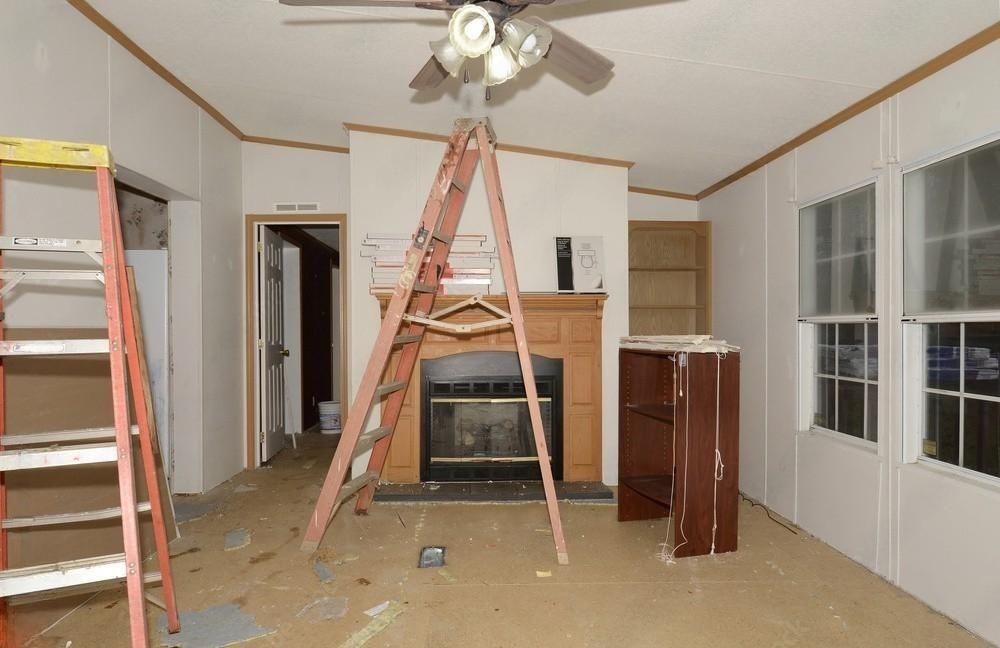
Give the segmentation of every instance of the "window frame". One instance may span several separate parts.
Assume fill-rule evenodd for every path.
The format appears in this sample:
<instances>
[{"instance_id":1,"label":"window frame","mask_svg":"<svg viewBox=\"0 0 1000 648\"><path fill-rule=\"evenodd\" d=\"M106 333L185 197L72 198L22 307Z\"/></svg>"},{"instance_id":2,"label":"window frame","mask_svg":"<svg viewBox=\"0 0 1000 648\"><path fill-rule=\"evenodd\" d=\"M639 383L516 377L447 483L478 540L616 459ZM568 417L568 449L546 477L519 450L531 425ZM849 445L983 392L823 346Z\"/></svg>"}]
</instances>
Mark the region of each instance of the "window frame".
<instances>
[{"instance_id":1,"label":"window frame","mask_svg":"<svg viewBox=\"0 0 1000 648\"><path fill-rule=\"evenodd\" d=\"M867 380L868 367L865 368L866 378L856 380L865 386L865 430L867 426L868 385L875 385L877 410L876 441L820 426L814 423L816 381L819 376L816 366L816 325L865 324L866 358L868 343L868 324L875 324L877 332L875 344L881 351L884 347L886 334L880 320L882 299L883 264L881 260L888 227L880 217L885 211L884 199L886 194L885 181L880 175L873 175L825 194L804 201L795 201L795 225L800 230L803 210L870 186L874 192L874 211L872 215L874 230L872 254L873 262L871 282L874 287L873 312L859 314L810 315L797 317L798 355L798 385L797 404L799 433L814 434L870 452L877 453L884 437L882 422L884 415L883 383L885 372L880 359L877 379ZM801 313L801 291L805 288L801 280L803 256L801 236L797 236L796 278L798 286L796 311Z\"/></svg>"},{"instance_id":2,"label":"window frame","mask_svg":"<svg viewBox=\"0 0 1000 648\"><path fill-rule=\"evenodd\" d=\"M1000 402L1000 398L965 392L964 351L965 347L965 323L1000 323L1000 306L994 309L935 311L928 311L912 314L907 312L905 302L907 277L905 179L908 174L922 170L932 165L962 156L982 147L993 145L1000 148L1000 130L939 152L898 168L895 195L898 202L900 251L898 284L901 301L899 305L902 343L902 456L902 463L922 465L977 485L1000 489L1000 477L963 466L965 430L965 399ZM961 324L961 328L960 391L929 389L926 385L925 330L932 324ZM926 396L929 392L959 398L959 463L955 464L924 455L923 446L926 422ZM968 200L963 200L963 224L968 225ZM966 235L979 229L967 227L960 232Z\"/></svg>"}]
</instances>

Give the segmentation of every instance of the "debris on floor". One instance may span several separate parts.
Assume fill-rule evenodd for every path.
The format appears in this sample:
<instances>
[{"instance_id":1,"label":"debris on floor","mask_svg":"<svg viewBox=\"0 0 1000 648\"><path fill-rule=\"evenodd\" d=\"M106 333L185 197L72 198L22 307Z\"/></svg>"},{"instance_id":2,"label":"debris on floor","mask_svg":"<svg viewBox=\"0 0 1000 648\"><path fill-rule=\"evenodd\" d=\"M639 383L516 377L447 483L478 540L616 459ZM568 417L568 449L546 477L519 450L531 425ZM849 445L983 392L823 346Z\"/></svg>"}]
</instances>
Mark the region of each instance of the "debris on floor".
<instances>
[{"instance_id":1,"label":"debris on floor","mask_svg":"<svg viewBox=\"0 0 1000 648\"><path fill-rule=\"evenodd\" d=\"M456 578L445 568L441 568L438 573L443 579L449 583L453 583L457 582Z\"/></svg>"},{"instance_id":2,"label":"debris on floor","mask_svg":"<svg viewBox=\"0 0 1000 648\"><path fill-rule=\"evenodd\" d=\"M357 554L352 554L348 553L333 562L335 566L340 566L346 563L356 561L360 558Z\"/></svg>"},{"instance_id":3,"label":"debris on floor","mask_svg":"<svg viewBox=\"0 0 1000 648\"><path fill-rule=\"evenodd\" d=\"M541 578L548 578L552 576L552 572L545 570L547 571L536 570L536 577Z\"/></svg>"},{"instance_id":4,"label":"debris on floor","mask_svg":"<svg viewBox=\"0 0 1000 648\"><path fill-rule=\"evenodd\" d=\"M172 635L167 633L165 614L161 616L158 626L161 632L161 645L170 648L223 648L276 633L275 629L259 627L254 617L244 612L236 604L230 603L190 612L180 612L181 631Z\"/></svg>"},{"instance_id":5,"label":"debris on floor","mask_svg":"<svg viewBox=\"0 0 1000 648\"><path fill-rule=\"evenodd\" d=\"M236 493L242 493L253 492L257 490L256 485L251 484L241 485L236 486L233 492Z\"/></svg>"},{"instance_id":6,"label":"debris on floor","mask_svg":"<svg viewBox=\"0 0 1000 648\"><path fill-rule=\"evenodd\" d=\"M365 644L380 632L390 625L403 611L403 606L396 601L389 601L388 606L361 630L355 633L343 643L340 646L340 648L359 648Z\"/></svg>"},{"instance_id":7,"label":"debris on floor","mask_svg":"<svg viewBox=\"0 0 1000 648\"><path fill-rule=\"evenodd\" d=\"M224 539L224 550L231 551L241 549L249 545L251 541L251 534L246 528L238 528L226 533Z\"/></svg>"},{"instance_id":8,"label":"debris on floor","mask_svg":"<svg viewBox=\"0 0 1000 648\"><path fill-rule=\"evenodd\" d=\"M445 554L446 548L439 546L422 547L418 562L418 568L444 567L445 563Z\"/></svg>"},{"instance_id":9,"label":"debris on floor","mask_svg":"<svg viewBox=\"0 0 1000 648\"><path fill-rule=\"evenodd\" d=\"M343 597L323 597L304 606L296 615L296 617L302 617L308 614L321 620L327 620L343 618L346 614L348 609L348 599Z\"/></svg>"},{"instance_id":10,"label":"debris on floor","mask_svg":"<svg viewBox=\"0 0 1000 648\"><path fill-rule=\"evenodd\" d=\"M331 582L336 578L334 573L327 564L319 560L315 560L313 563L313 571L322 583L326 584Z\"/></svg>"},{"instance_id":11,"label":"debris on floor","mask_svg":"<svg viewBox=\"0 0 1000 648\"><path fill-rule=\"evenodd\" d=\"M386 601L371 608L363 613L372 618L376 617L387 609L388 609L390 605L390 601Z\"/></svg>"},{"instance_id":12,"label":"debris on floor","mask_svg":"<svg viewBox=\"0 0 1000 648\"><path fill-rule=\"evenodd\" d=\"M216 506L216 502L206 501L197 501L192 498L177 497L174 501L174 513L176 522L180 524L192 521L203 517L215 510Z\"/></svg>"}]
</instances>

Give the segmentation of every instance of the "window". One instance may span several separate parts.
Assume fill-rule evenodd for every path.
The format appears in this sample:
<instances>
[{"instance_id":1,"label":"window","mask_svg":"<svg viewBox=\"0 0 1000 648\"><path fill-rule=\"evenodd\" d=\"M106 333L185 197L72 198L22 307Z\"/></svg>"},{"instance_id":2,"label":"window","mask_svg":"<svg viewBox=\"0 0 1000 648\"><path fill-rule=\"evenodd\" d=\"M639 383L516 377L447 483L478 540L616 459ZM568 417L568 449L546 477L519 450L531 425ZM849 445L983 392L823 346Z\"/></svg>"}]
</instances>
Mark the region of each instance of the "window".
<instances>
[{"instance_id":1,"label":"window","mask_svg":"<svg viewBox=\"0 0 1000 648\"><path fill-rule=\"evenodd\" d=\"M920 329L920 353L922 357L921 392L918 399L922 421L920 456L1000 478L1000 142L993 143L904 174L904 310Z\"/></svg>"},{"instance_id":2,"label":"window","mask_svg":"<svg viewBox=\"0 0 1000 648\"><path fill-rule=\"evenodd\" d=\"M868 185L800 210L799 312L805 338L810 341L802 359L808 383L803 390L804 410L810 414L805 426L838 432L869 441L877 442L878 360L878 327L875 317L875 185Z\"/></svg>"}]
</instances>

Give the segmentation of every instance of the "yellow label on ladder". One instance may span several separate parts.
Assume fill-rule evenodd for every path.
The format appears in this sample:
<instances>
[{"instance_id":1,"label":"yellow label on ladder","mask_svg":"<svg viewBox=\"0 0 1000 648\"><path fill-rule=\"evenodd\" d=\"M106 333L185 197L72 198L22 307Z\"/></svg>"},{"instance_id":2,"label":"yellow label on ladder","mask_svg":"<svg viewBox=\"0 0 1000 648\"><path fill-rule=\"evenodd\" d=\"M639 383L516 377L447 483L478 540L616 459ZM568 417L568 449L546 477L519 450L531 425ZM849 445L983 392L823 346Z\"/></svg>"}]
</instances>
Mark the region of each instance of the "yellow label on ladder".
<instances>
[{"instance_id":1,"label":"yellow label on ladder","mask_svg":"<svg viewBox=\"0 0 1000 648\"><path fill-rule=\"evenodd\" d=\"M0 163L11 166L56 168L76 170L92 170L96 168L107 168L114 172L114 164L108 147L103 145L60 141L7 137L0 136Z\"/></svg>"}]
</instances>

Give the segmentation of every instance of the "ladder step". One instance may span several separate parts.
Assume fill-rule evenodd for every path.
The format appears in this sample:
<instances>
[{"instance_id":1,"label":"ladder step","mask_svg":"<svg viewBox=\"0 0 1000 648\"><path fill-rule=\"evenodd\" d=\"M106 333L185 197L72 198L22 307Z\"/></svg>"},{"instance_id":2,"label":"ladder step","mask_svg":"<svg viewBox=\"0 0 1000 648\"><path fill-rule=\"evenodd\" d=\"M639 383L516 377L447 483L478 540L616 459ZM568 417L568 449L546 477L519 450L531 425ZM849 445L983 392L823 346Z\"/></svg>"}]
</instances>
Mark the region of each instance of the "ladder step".
<instances>
[{"instance_id":1,"label":"ladder step","mask_svg":"<svg viewBox=\"0 0 1000 648\"><path fill-rule=\"evenodd\" d=\"M422 339L422 335L418 334L413 334L409 335L400 335L395 337L393 343L395 345L402 345L409 344L414 342L418 342Z\"/></svg>"},{"instance_id":2,"label":"ladder step","mask_svg":"<svg viewBox=\"0 0 1000 648\"><path fill-rule=\"evenodd\" d=\"M450 245L453 241L454 237L439 231L435 231L432 236L435 239L439 241Z\"/></svg>"},{"instance_id":3,"label":"ladder step","mask_svg":"<svg viewBox=\"0 0 1000 648\"><path fill-rule=\"evenodd\" d=\"M112 507L92 511L9 518L2 521L2 528L7 529L15 529L44 526L51 526L118 518L121 517L121 507ZM137 504L137 512L148 512L152 509L150 502L141 502Z\"/></svg>"},{"instance_id":4,"label":"ladder step","mask_svg":"<svg viewBox=\"0 0 1000 648\"><path fill-rule=\"evenodd\" d=\"M354 459L368 451L381 439L392 433L392 428L386 427L380 427L365 433L360 437L354 451Z\"/></svg>"},{"instance_id":5,"label":"ladder step","mask_svg":"<svg viewBox=\"0 0 1000 648\"><path fill-rule=\"evenodd\" d=\"M380 385L375 389L375 396L376 398L399 391L406 388L408 382L402 381L400 382L388 383Z\"/></svg>"},{"instance_id":6,"label":"ladder step","mask_svg":"<svg viewBox=\"0 0 1000 648\"><path fill-rule=\"evenodd\" d=\"M338 506L348 499L364 486L373 481L377 481L379 477L378 473L373 471L369 471L356 478L344 483L341 488L336 501L336 506Z\"/></svg>"},{"instance_id":7,"label":"ladder step","mask_svg":"<svg viewBox=\"0 0 1000 648\"><path fill-rule=\"evenodd\" d=\"M95 593L113 588L124 582L124 579L114 579L107 581L103 581L75 586L64 587L54 590L41 591L17 596L7 599L10 604L16 606L29 604L52 599ZM143 580L146 585L158 583L162 580L160 572L152 571L143 573ZM150 592L146 592L148 598Z\"/></svg>"},{"instance_id":8,"label":"ladder step","mask_svg":"<svg viewBox=\"0 0 1000 648\"><path fill-rule=\"evenodd\" d=\"M65 252L94 252L99 253L103 250L101 240L68 239L44 237L20 236L0 236L0 250L42 251Z\"/></svg>"},{"instance_id":9,"label":"ladder step","mask_svg":"<svg viewBox=\"0 0 1000 648\"><path fill-rule=\"evenodd\" d=\"M6 341L0 342L0 356L44 356L94 354L108 353L110 348L109 341L105 339L66 339L64 340L36 340Z\"/></svg>"},{"instance_id":10,"label":"ladder step","mask_svg":"<svg viewBox=\"0 0 1000 648\"><path fill-rule=\"evenodd\" d=\"M127 567L124 553L8 570L0 572L0 597L8 597L47 591L126 578L127 574Z\"/></svg>"},{"instance_id":11,"label":"ladder step","mask_svg":"<svg viewBox=\"0 0 1000 648\"><path fill-rule=\"evenodd\" d=\"M115 438L116 434L115 428L111 427L94 428L25 434L8 434L0 437L0 445L5 447L44 444L54 444L70 442L107 440ZM131 435L139 435L139 429L137 425L131 425Z\"/></svg>"},{"instance_id":12,"label":"ladder step","mask_svg":"<svg viewBox=\"0 0 1000 648\"><path fill-rule=\"evenodd\" d=\"M437 287L432 285L420 282L416 282L418 283L414 283L413 290L420 293L434 293L437 291Z\"/></svg>"},{"instance_id":13,"label":"ladder step","mask_svg":"<svg viewBox=\"0 0 1000 648\"><path fill-rule=\"evenodd\" d=\"M90 280L104 282L104 271L94 270L67 270L45 269L0 269L0 279L7 281L18 279L34 279L52 281L86 281Z\"/></svg>"},{"instance_id":14,"label":"ladder step","mask_svg":"<svg viewBox=\"0 0 1000 648\"><path fill-rule=\"evenodd\" d=\"M82 445L36 449L28 449L5 451L0 452L0 471L9 471L77 465L116 462L118 457L118 451L116 443Z\"/></svg>"}]
</instances>

